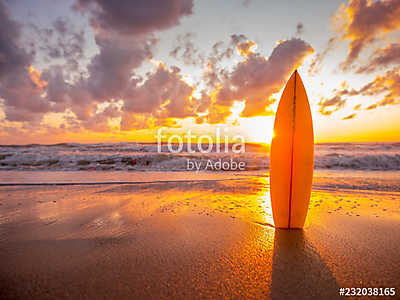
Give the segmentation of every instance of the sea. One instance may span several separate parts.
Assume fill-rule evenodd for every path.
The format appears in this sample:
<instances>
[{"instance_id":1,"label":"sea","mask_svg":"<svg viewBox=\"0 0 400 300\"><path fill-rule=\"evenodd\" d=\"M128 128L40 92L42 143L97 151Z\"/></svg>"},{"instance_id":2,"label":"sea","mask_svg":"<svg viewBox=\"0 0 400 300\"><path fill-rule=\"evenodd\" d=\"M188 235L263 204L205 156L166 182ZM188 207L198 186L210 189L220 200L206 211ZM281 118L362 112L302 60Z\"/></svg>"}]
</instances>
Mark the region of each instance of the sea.
<instances>
[{"instance_id":1,"label":"sea","mask_svg":"<svg viewBox=\"0 0 400 300\"><path fill-rule=\"evenodd\" d=\"M90 144L72 143L65 143L46 145L37 144L23 145L0 145L0 185L53 184L98 184L127 183L192 180L219 180L251 175L264 176L269 173L269 146L265 144L253 144L247 143L240 153L230 144L215 145L205 154L203 145L194 145L183 144L177 153L177 148L166 144L125 142L127 143L94 143ZM400 143L320 143L315 145L314 177L319 177L313 184L322 187L379 190L400 192ZM210 162L214 164L217 162L226 163L227 168L205 168ZM242 162L243 169L237 169L232 162ZM201 172L193 168L193 164L202 165Z\"/></svg>"},{"instance_id":2,"label":"sea","mask_svg":"<svg viewBox=\"0 0 400 300\"><path fill-rule=\"evenodd\" d=\"M222 144L220 148L215 147L208 152L201 152L205 147L200 149L196 146L189 148L187 144L183 145L182 150L178 153L174 152L179 148L164 144L160 146L155 143L101 143L95 144L61 143L62 144L42 145L37 144L23 145L0 145L0 171L16 170L33 171L163 171L188 171L187 165L188 161L206 164L208 160L217 161L229 161L244 162L245 170L269 170L269 145L257 144L246 144L243 152L237 154L230 144L227 148ZM322 143L315 145L315 169L360 170L400 170L400 143Z\"/></svg>"}]
</instances>

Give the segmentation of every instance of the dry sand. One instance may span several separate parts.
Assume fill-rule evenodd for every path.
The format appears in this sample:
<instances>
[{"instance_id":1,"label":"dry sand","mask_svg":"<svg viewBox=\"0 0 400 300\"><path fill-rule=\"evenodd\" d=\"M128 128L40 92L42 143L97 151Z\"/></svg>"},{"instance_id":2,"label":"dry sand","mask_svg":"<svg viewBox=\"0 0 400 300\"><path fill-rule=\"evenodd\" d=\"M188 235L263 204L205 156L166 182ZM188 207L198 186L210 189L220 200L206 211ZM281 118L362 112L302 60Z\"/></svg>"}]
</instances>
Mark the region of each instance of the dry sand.
<instances>
[{"instance_id":1,"label":"dry sand","mask_svg":"<svg viewBox=\"0 0 400 300\"><path fill-rule=\"evenodd\" d=\"M400 285L399 267L400 263L400 194L395 192L358 191L341 189L313 190L308 219L304 230L287 231L275 229L269 225L272 221L268 195L268 177L248 175L247 179L235 179L223 181L165 182L124 185L58 186L0 186L0 299L76 299L213 298L338 299L338 287L395 287L398 296Z\"/></svg>"}]
</instances>

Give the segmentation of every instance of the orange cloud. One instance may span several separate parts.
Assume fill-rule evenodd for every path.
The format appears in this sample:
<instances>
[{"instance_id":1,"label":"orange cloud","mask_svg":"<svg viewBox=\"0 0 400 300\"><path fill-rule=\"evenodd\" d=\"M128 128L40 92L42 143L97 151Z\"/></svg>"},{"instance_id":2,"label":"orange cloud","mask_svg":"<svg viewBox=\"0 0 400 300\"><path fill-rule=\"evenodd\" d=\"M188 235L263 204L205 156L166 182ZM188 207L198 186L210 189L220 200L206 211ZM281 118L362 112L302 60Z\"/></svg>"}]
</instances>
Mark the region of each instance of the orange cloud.
<instances>
[{"instance_id":1,"label":"orange cloud","mask_svg":"<svg viewBox=\"0 0 400 300\"><path fill-rule=\"evenodd\" d=\"M250 53L255 53L251 50L257 46L255 43L249 40L245 42L243 42L237 45L237 49L240 55L243 56L247 57Z\"/></svg>"},{"instance_id":2,"label":"orange cloud","mask_svg":"<svg viewBox=\"0 0 400 300\"><path fill-rule=\"evenodd\" d=\"M341 39L350 41L348 54L345 60L341 65L342 69L347 70L350 68L361 52L365 47L375 41L379 38L391 33L400 28L400 1L396 0L380 0L376 1L360 0L350 0L348 6L342 5L332 19L332 23L334 30L340 34Z\"/></svg>"},{"instance_id":3,"label":"orange cloud","mask_svg":"<svg viewBox=\"0 0 400 300\"><path fill-rule=\"evenodd\" d=\"M319 112L324 115L328 116L342 108L345 104L346 102L340 95L336 95L333 97L328 99L322 98L318 103L319 107Z\"/></svg>"},{"instance_id":4,"label":"orange cloud","mask_svg":"<svg viewBox=\"0 0 400 300\"><path fill-rule=\"evenodd\" d=\"M375 107L371 106L366 109L370 109L375 108L380 106L393 105L400 104L400 73L398 69L393 69L395 70L390 70L386 72L383 76L379 75L372 81L363 87L361 90L363 94L374 95L384 94L383 98L375 103Z\"/></svg>"},{"instance_id":5,"label":"orange cloud","mask_svg":"<svg viewBox=\"0 0 400 300\"><path fill-rule=\"evenodd\" d=\"M324 115L330 115L342 108L345 104L346 100L343 99L343 96L349 97L358 95L369 96L376 96L383 95L383 98L365 108L365 110L372 110L383 106L400 104L400 73L398 69L388 70L384 75L377 75L374 79L357 90L353 89L349 90L347 84L342 84L342 90L334 90L335 94L331 99L322 99L318 104L320 107L320 112ZM361 110L361 104L356 104L353 109L356 110Z\"/></svg>"},{"instance_id":6,"label":"orange cloud","mask_svg":"<svg viewBox=\"0 0 400 300\"><path fill-rule=\"evenodd\" d=\"M48 83L44 80L41 79L41 72L35 70L33 66L30 66L29 69L29 74L32 81L36 86L37 88L41 89L47 86Z\"/></svg>"},{"instance_id":7,"label":"orange cloud","mask_svg":"<svg viewBox=\"0 0 400 300\"><path fill-rule=\"evenodd\" d=\"M400 43L393 43L383 48L376 49L372 55L370 56L368 64L359 68L356 73L369 73L392 64L400 64Z\"/></svg>"},{"instance_id":8,"label":"orange cloud","mask_svg":"<svg viewBox=\"0 0 400 300\"><path fill-rule=\"evenodd\" d=\"M356 114L357 113L353 113L353 114L348 115L342 118L342 120L347 120L355 118Z\"/></svg>"}]
</instances>

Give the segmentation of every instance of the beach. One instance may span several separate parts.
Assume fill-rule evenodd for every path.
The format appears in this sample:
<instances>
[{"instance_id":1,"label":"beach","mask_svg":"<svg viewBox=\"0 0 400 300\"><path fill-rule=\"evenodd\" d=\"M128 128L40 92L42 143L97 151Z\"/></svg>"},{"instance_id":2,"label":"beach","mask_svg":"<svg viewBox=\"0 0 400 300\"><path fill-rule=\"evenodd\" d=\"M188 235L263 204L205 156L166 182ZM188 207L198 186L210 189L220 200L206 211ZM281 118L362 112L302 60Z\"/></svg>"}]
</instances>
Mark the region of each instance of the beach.
<instances>
[{"instance_id":1,"label":"beach","mask_svg":"<svg viewBox=\"0 0 400 300\"><path fill-rule=\"evenodd\" d=\"M398 296L400 284L398 269L400 261L400 195L396 173L316 171L308 216L303 230L276 230L273 226L269 195L269 173L264 171L250 172L150 172L141 173L81 172L80 178L67 172L40 173L41 177L32 172L1 172L0 201L0 278L1 284L0 299L56 299L209 298L339 299L339 288L395 287Z\"/></svg>"}]
</instances>

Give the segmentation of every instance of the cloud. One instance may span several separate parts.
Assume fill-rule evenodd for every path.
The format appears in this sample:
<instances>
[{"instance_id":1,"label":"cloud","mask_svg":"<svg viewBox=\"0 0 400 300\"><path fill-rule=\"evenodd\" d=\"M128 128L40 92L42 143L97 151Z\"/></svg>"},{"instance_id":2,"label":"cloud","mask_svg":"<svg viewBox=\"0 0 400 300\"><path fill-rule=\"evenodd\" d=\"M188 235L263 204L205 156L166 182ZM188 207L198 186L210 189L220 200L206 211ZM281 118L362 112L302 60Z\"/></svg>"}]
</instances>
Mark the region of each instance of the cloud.
<instances>
[{"instance_id":1,"label":"cloud","mask_svg":"<svg viewBox=\"0 0 400 300\"><path fill-rule=\"evenodd\" d=\"M44 56L45 62L50 62L55 59L64 59L67 67L71 70L75 70L78 64L78 61L84 57L85 34L83 29L77 30L74 25L67 19L58 18L52 22L52 27L39 28L36 24L30 23L27 29L31 31L29 37L27 38L32 39L31 44L35 45L36 52Z\"/></svg>"},{"instance_id":2,"label":"cloud","mask_svg":"<svg viewBox=\"0 0 400 300\"><path fill-rule=\"evenodd\" d=\"M121 98L125 89L131 84L134 84L131 79L134 70L140 66L144 60L152 58L152 51L155 41L135 39L124 40L96 37L96 42L101 52L93 57L88 67L89 76L88 81L88 89L95 98L103 101L114 98Z\"/></svg>"},{"instance_id":3,"label":"cloud","mask_svg":"<svg viewBox=\"0 0 400 300\"><path fill-rule=\"evenodd\" d=\"M346 82L342 83L342 88L338 90L334 90L335 95L329 99L322 99L318 104L320 107L320 112L324 115L329 115L342 108L345 104L346 100L343 99L343 96L349 97L361 95L362 96L373 96L376 98L381 96L381 99L366 107L365 110L372 110L383 106L400 104L400 72L397 68L387 71L382 75L378 75L372 80L359 89L348 89ZM360 104L358 104L353 107L354 110L358 111L362 109Z\"/></svg>"},{"instance_id":4,"label":"cloud","mask_svg":"<svg viewBox=\"0 0 400 300\"><path fill-rule=\"evenodd\" d=\"M301 35L304 31L304 26L300 21L296 26L296 35Z\"/></svg>"},{"instance_id":5,"label":"cloud","mask_svg":"<svg viewBox=\"0 0 400 300\"><path fill-rule=\"evenodd\" d=\"M89 14L91 23L93 27L101 31L114 31L120 34L127 35L147 34L159 30L163 30L179 24L180 17L191 15L193 7L193 0L166 0L162 1L156 0L120 0L116 1L100 0L78 0L74 5L74 9L81 12Z\"/></svg>"},{"instance_id":6,"label":"cloud","mask_svg":"<svg viewBox=\"0 0 400 300\"><path fill-rule=\"evenodd\" d=\"M235 100L241 101L245 101L245 107L241 114L244 117L250 117L258 115L268 115L272 113L266 108L276 100L270 96L280 90L293 70L301 65L305 57L312 53L313 49L309 44L302 40L297 38L292 39L280 42L273 50L268 59L257 53L249 52L246 59L237 64L232 71L228 74L216 96L216 105L231 106Z\"/></svg>"},{"instance_id":7,"label":"cloud","mask_svg":"<svg viewBox=\"0 0 400 300\"><path fill-rule=\"evenodd\" d=\"M400 104L400 72L396 67L395 69L387 71L382 75L378 75L371 81L358 90L353 90L350 94L355 95L359 94L361 95L376 96L383 95L383 98L378 101L367 109L375 108L381 106Z\"/></svg>"},{"instance_id":8,"label":"cloud","mask_svg":"<svg viewBox=\"0 0 400 300\"><path fill-rule=\"evenodd\" d=\"M249 40L245 35L241 34L233 34L230 38L230 42L226 43L223 41L218 41L212 46L212 50L210 54L207 58L206 65L203 75L203 79L205 82L207 87L211 89L216 89L222 82L227 80L228 76L228 71L224 68L220 67L221 62L227 59L232 59L235 53L235 49L244 56L248 55L246 53L256 44Z\"/></svg>"},{"instance_id":9,"label":"cloud","mask_svg":"<svg viewBox=\"0 0 400 300\"><path fill-rule=\"evenodd\" d=\"M380 0L376 1L360 0L350 0L347 6L343 4L333 18L333 25L335 30L339 33L342 40L349 40L349 48L347 56L345 60L341 65L343 70L347 70L351 68L353 63L357 59L364 48L375 41L379 38L388 34L400 28L400 2L397 0Z\"/></svg>"},{"instance_id":10,"label":"cloud","mask_svg":"<svg viewBox=\"0 0 400 300\"><path fill-rule=\"evenodd\" d=\"M310 76L313 76L321 71L322 67L322 62L325 58L328 53L333 49L336 41L336 37L331 37L328 41L324 49L321 53L316 53L316 54L311 62L308 72Z\"/></svg>"},{"instance_id":11,"label":"cloud","mask_svg":"<svg viewBox=\"0 0 400 300\"><path fill-rule=\"evenodd\" d=\"M331 98L327 99L321 99L318 103L319 107L319 112L325 116L329 116L333 113L345 106L346 100L341 97L342 96L336 95Z\"/></svg>"},{"instance_id":12,"label":"cloud","mask_svg":"<svg viewBox=\"0 0 400 300\"><path fill-rule=\"evenodd\" d=\"M24 49L20 47L21 27L19 23L10 18L9 12L4 3L0 0L0 80L8 76L15 71L20 72L27 72L26 68L31 64L33 57L31 53L27 53Z\"/></svg>"},{"instance_id":13,"label":"cloud","mask_svg":"<svg viewBox=\"0 0 400 300\"><path fill-rule=\"evenodd\" d=\"M191 116L195 116L194 108L191 102L191 98L194 88L184 81L179 68L175 67L168 69L165 65L160 64L155 72L149 75L143 84L138 84L129 88L124 96L124 106L123 104L124 117L129 116L129 113L134 114L148 114L159 119L178 118L183 118ZM126 123L125 119L123 122Z\"/></svg>"},{"instance_id":14,"label":"cloud","mask_svg":"<svg viewBox=\"0 0 400 300\"><path fill-rule=\"evenodd\" d=\"M365 86L362 90L363 94L373 95L377 95L384 94L382 99L381 99L375 103L377 107L389 105L395 105L400 104L400 71L396 68L388 71L382 76L376 76L376 78Z\"/></svg>"},{"instance_id":15,"label":"cloud","mask_svg":"<svg viewBox=\"0 0 400 300\"><path fill-rule=\"evenodd\" d=\"M343 120L347 120L355 118L357 114L356 113L352 113L352 114L346 116L341 119Z\"/></svg>"},{"instance_id":16,"label":"cloud","mask_svg":"<svg viewBox=\"0 0 400 300\"><path fill-rule=\"evenodd\" d=\"M125 112L122 117L120 125L120 130L125 131L126 131L134 129L138 130L141 129L145 129L154 127L154 118L150 115L152 114L137 114L130 112Z\"/></svg>"},{"instance_id":17,"label":"cloud","mask_svg":"<svg viewBox=\"0 0 400 300\"><path fill-rule=\"evenodd\" d=\"M30 67L33 61L33 54L28 52L20 46L21 42L21 25L9 17L9 13L3 2L0 2L0 98L4 99L3 105L6 119L10 121L27 121L36 122L40 120L44 113L50 111L50 105L42 96L44 84L40 80L40 74Z\"/></svg>"},{"instance_id":18,"label":"cloud","mask_svg":"<svg viewBox=\"0 0 400 300\"><path fill-rule=\"evenodd\" d=\"M74 8L79 11L89 14L95 35L95 40L100 52L92 57L87 67L87 74L80 74L71 81L68 77L68 73L63 70L61 65L51 66L43 72L43 77L48 83L46 91L48 101L53 104L52 109L58 111L72 111L77 119L73 121L88 129L97 131L108 128L108 121L110 116L98 112L99 105L107 102L126 101L125 111L113 109L116 117L123 116L121 127L127 128L127 117L130 108L133 104L132 95L137 90L138 84L144 80L135 74L135 70L141 66L143 62L153 57L153 52L158 41L153 37L152 32L157 29L166 29L179 23L179 18L191 13L192 1L166 1L159 5L154 5L153 1L118 1L118 3L111 3L107 1L76 1ZM181 106L176 104L172 98L169 104L165 106L163 111L168 117L173 115L172 109L176 107L176 116L183 115ZM53 25L59 35L69 35L65 20L57 19ZM143 106L151 107L152 98L148 95L144 101L151 100ZM141 17L133 18L141 13ZM169 89L170 85L162 88ZM151 86L150 82L145 86ZM182 101L177 96L178 101Z\"/></svg>"},{"instance_id":19,"label":"cloud","mask_svg":"<svg viewBox=\"0 0 400 300\"><path fill-rule=\"evenodd\" d=\"M400 64L400 43L393 43L385 47L377 49L373 53L368 60L368 63L364 66L358 68L357 73L370 73L379 69L387 67L392 64Z\"/></svg>"},{"instance_id":20,"label":"cloud","mask_svg":"<svg viewBox=\"0 0 400 300\"><path fill-rule=\"evenodd\" d=\"M37 130L40 125L46 126L43 115L56 116L62 122L57 132L112 131L118 122L121 130L148 128L156 126L179 126L177 119L192 117L197 122L222 123L230 114L234 101L244 101L245 105L242 116L246 117L273 114L268 106L276 100L270 96L280 90L290 74L313 50L309 44L297 38L279 42L268 58L256 52L256 44L243 34L233 34L227 42L215 42L208 57L195 48L193 34L189 33L178 37L179 45L170 53L185 63L205 66L203 82L190 85L178 67L168 67L161 63L154 71L139 76L137 70L152 57L158 42L154 35L154 31L167 29L180 23L182 18L192 13L193 1L185 0L153 1L129 1L77 0L73 8L89 18L93 31L78 30L67 18L56 18L50 27L42 28L34 25L23 34L32 36L34 53L26 50L27 44L21 43L21 26L10 18L7 10L0 1L0 86L1 108L4 113L4 122L23 122L19 126L24 130ZM92 32L99 51L90 58L85 57L85 36ZM38 58L44 58L45 62L42 72L35 70L33 66ZM239 61L236 65L227 67L224 61Z\"/></svg>"},{"instance_id":21,"label":"cloud","mask_svg":"<svg viewBox=\"0 0 400 300\"><path fill-rule=\"evenodd\" d=\"M253 53L254 53L253 48L257 46L253 41L247 40L249 41L243 41L245 42L238 43L236 47L238 51L241 56L245 56L246 57Z\"/></svg>"},{"instance_id":22,"label":"cloud","mask_svg":"<svg viewBox=\"0 0 400 300\"><path fill-rule=\"evenodd\" d=\"M188 65L204 65L204 56L200 52L198 48L196 48L193 42L194 34L190 32L182 35L178 35L176 41L176 45L174 49L170 51L169 55L175 58L180 59L184 63Z\"/></svg>"},{"instance_id":23,"label":"cloud","mask_svg":"<svg viewBox=\"0 0 400 300\"><path fill-rule=\"evenodd\" d=\"M243 0L242 5L245 7L247 7L251 4L252 0Z\"/></svg>"},{"instance_id":24,"label":"cloud","mask_svg":"<svg viewBox=\"0 0 400 300\"><path fill-rule=\"evenodd\" d=\"M378 105L376 104L372 104L370 105L365 109L367 110L371 110L376 109Z\"/></svg>"},{"instance_id":25,"label":"cloud","mask_svg":"<svg viewBox=\"0 0 400 300\"><path fill-rule=\"evenodd\" d=\"M115 101L121 99L125 101L123 115L126 119L127 112L135 104L133 96L144 91L136 89L141 79L133 73L144 61L153 57L153 52L158 41L151 34L156 30L163 30L179 24L180 17L192 14L193 0L178 0L158 1L152 0L122 1L114 2L99 0L80 0L75 3L74 9L90 15L91 24L95 31L95 41L99 48L99 54L95 55L88 66L89 77L83 81L82 87L86 87L92 98L89 102L95 103L107 101ZM146 113L146 108L152 107L153 99L149 96L142 101L149 101L149 103L136 103L137 108L142 107L142 113ZM173 98L169 106L174 106ZM145 85L150 87L152 81Z\"/></svg>"},{"instance_id":26,"label":"cloud","mask_svg":"<svg viewBox=\"0 0 400 300\"><path fill-rule=\"evenodd\" d=\"M119 106L114 103L111 103L102 111L95 114L90 118L89 118L82 123L83 126L87 129L94 131L101 132L108 131L112 129L109 122L113 119L116 118L120 117L121 113Z\"/></svg>"}]
</instances>

